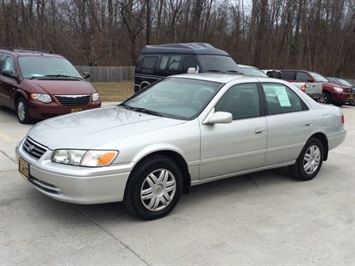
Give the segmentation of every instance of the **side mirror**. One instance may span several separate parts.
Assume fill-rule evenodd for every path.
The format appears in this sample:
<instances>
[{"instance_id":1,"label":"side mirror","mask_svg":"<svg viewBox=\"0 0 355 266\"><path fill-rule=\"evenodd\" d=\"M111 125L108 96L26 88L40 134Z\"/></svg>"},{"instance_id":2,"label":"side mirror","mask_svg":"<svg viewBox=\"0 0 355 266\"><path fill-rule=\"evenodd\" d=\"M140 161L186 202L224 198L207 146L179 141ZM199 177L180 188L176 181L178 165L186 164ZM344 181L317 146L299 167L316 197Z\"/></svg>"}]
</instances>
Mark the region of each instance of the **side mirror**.
<instances>
[{"instance_id":1,"label":"side mirror","mask_svg":"<svg viewBox=\"0 0 355 266\"><path fill-rule=\"evenodd\" d=\"M17 79L17 77L16 73L13 72L8 70L4 70L2 73L3 75L8 77Z\"/></svg>"},{"instance_id":2,"label":"side mirror","mask_svg":"<svg viewBox=\"0 0 355 266\"><path fill-rule=\"evenodd\" d=\"M90 77L90 73L88 72L84 72L82 75L84 79L88 79Z\"/></svg>"},{"instance_id":3,"label":"side mirror","mask_svg":"<svg viewBox=\"0 0 355 266\"><path fill-rule=\"evenodd\" d=\"M198 73L196 69L193 67L189 67L187 71L188 74L194 73Z\"/></svg>"},{"instance_id":4,"label":"side mirror","mask_svg":"<svg viewBox=\"0 0 355 266\"><path fill-rule=\"evenodd\" d=\"M308 77L307 82L313 83L311 82L314 82L313 79L309 78Z\"/></svg>"},{"instance_id":5,"label":"side mirror","mask_svg":"<svg viewBox=\"0 0 355 266\"><path fill-rule=\"evenodd\" d=\"M211 116L205 120L203 124L214 124L231 123L233 119L232 118L232 114L228 112L219 111L214 113L213 112L212 116Z\"/></svg>"}]
</instances>

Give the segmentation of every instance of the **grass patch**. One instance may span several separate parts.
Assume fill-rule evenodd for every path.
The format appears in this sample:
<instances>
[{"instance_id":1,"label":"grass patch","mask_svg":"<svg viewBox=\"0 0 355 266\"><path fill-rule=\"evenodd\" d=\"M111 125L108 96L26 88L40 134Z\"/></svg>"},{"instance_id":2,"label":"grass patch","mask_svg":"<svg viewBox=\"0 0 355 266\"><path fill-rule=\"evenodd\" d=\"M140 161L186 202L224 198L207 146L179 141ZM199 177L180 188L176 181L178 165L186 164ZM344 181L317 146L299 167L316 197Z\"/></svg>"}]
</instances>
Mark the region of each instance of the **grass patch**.
<instances>
[{"instance_id":1,"label":"grass patch","mask_svg":"<svg viewBox=\"0 0 355 266\"><path fill-rule=\"evenodd\" d=\"M97 91L99 92L100 96L102 102L121 102L125 100L134 94L134 82L132 81L125 81L121 82L92 82L92 84Z\"/></svg>"}]
</instances>

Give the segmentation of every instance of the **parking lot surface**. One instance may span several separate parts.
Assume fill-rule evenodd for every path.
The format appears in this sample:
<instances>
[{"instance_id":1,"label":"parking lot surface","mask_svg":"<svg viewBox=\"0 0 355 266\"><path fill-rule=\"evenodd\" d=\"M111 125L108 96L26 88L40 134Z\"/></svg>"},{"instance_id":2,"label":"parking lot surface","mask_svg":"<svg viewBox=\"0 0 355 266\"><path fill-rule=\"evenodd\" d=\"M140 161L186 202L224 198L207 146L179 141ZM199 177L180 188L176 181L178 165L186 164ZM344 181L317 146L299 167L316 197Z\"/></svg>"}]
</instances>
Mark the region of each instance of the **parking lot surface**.
<instances>
[{"instance_id":1,"label":"parking lot surface","mask_svg":"<svg viewBox=\"0 0 355 266\"><path fill-rule=\"evenodd\" d=\"M216 265L355 265L355 228L354 224L355 200L355 106L343 106L347 135L343 144L330 152L329 159L324 163L320 172L314 180L306 182L299 182L290 178L286 169L280 169L242 176L193 187L189 195L183 195L178 205L172 213L163 219L152 221L142 221L130 215L121 203L94 205L76 205L55 201L37 191L24 181L17 171L17 163L15 157L15 147L31 126L19 124L15 114L0 106L0 265Z\"/></svg>"}]
</instances>

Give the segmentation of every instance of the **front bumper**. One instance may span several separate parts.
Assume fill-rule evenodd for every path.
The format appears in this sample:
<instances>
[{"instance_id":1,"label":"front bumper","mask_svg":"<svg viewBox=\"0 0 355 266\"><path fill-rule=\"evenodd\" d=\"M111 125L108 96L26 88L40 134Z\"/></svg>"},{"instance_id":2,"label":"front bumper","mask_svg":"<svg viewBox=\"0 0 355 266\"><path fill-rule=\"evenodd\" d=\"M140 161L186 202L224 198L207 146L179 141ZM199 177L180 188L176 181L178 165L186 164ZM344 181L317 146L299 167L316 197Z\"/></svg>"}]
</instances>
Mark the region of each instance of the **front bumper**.
<instances>
[{"instance_id":1,"label":"front bumper","mask_svg":"<svg viewBox=\"0 0 355 266\"><path fill-rule=\"evenodd\" d=\"M66 106L60 105L56 102L52 102L48 104L39 102L40 101L29 101L29 112L31 117L35 119L40 119L40 120L57 116L74 112L92 109L99 108L101 107L101 102L100 100L96 102L91 102L87 105L83 106Z\"/></svg>"},{"instance_id":2,"label":"front bumper","mask_svg":"<svg viewBox=\"0 0 355 266\"><path fill-rule=\"evenodd\" d=\"M40 159L36 159L30 156L22 149L23 141L16 146L16 153L17 161L21 160L19 166L24 163L28 163L28 173L26 174L20 172L21 176L35 188L42 193L54 199L66 202L80 204L94 204L112 202L118 202L123 200L126 183L131 169L131 165L115 165L104 167L95 168L72 166L53 163L50 159L52 151L46 151Z\"/></svg>"},{"instance_id":3,"label":"front bumper","mask_svg":"<svg viewBox=\"0 0 355 266\"><path fill-rule=\"evenodd\" d=\"M331 95L332 99L333 102L341 104L346 104L344 103L350 102L354 100L354 93L335 93Z\"/></svg>"}]
</instances>

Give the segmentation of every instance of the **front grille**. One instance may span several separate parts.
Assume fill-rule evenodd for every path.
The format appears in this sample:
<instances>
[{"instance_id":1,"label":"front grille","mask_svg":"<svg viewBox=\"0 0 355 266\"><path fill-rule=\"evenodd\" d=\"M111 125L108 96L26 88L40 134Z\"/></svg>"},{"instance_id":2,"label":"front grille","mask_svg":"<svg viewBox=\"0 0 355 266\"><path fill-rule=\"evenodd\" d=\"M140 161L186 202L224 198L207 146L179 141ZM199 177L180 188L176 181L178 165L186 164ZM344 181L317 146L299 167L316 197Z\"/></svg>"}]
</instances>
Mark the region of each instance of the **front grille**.
<instances>
[{"instance_id":1,"label":"front grille","mask_svg":"<svg viewBox=\"0 0 355 266\"><path fill-rule=\"evenodd\" d=\"M76 107L77 106L85 106L89 104L90 100L90 95L55 95L56 99L64 106Z\"/></svg>"},{"instance_id":2,"label":"front grille","mask_svg":"<svg viewBox=\"0 0 355 266\"><path fill-rule=\"evenodd\" d=\"M29 137L27 137L23 145L23 150L32 157L39 159L48 149L44 146L41 145L33 140Z\"/></svg>"}]
</instances>

